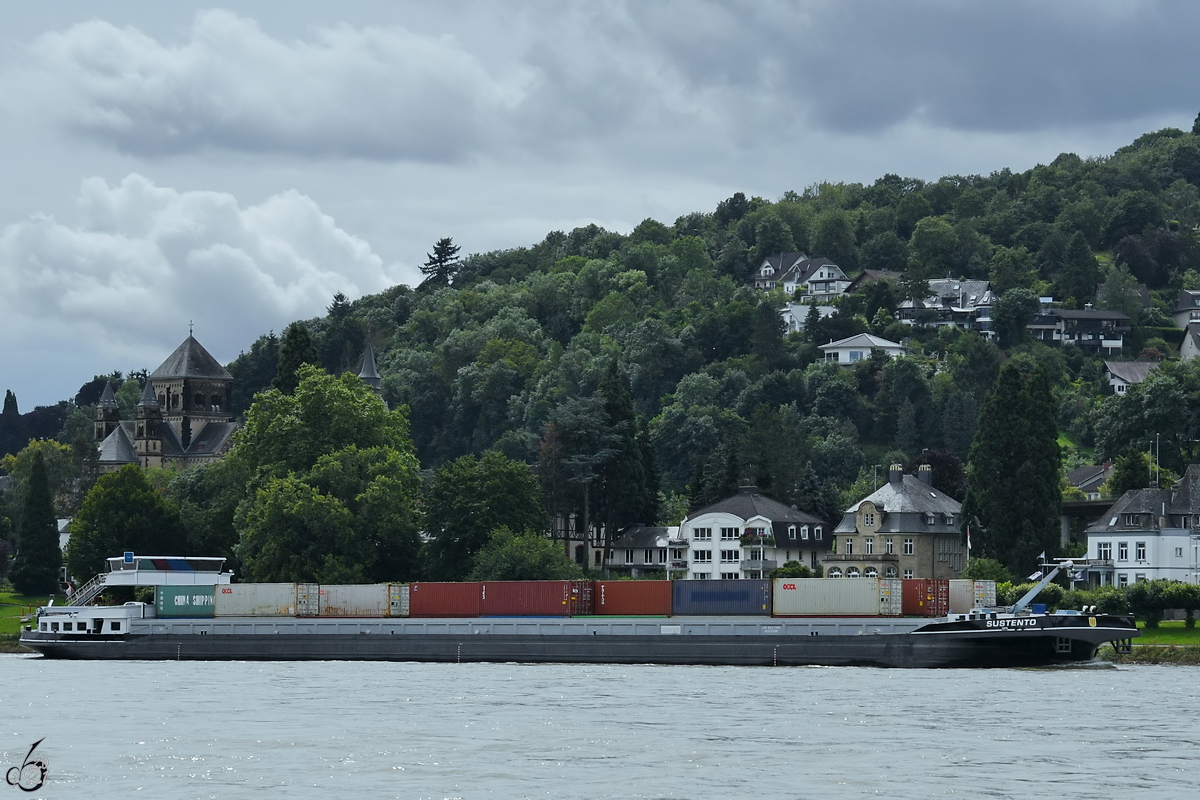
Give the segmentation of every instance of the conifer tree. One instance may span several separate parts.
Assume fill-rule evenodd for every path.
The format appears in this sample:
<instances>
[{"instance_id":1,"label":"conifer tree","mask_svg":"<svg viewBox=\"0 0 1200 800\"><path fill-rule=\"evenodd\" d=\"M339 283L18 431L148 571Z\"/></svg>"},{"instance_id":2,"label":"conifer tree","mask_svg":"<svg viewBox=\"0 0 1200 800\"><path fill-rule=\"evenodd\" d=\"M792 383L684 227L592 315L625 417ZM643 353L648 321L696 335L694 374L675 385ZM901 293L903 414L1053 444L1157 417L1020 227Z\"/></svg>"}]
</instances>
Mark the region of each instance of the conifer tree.
<instances>
[{"instance_id":1,"label":"conifer tree","mask_svg":"<svg viewBox=\"0 0 1200 800\"><path fill-rule=\"evenodd\" d=\"M446 237L439 240L435 243L432 254L427 254L427 261L419 268L426 277L422 285L449 285L457 273L460 265L457 255L461 248L453 243L452 238Z\"/></svg>"},{"instance_id":2,"label":"conifer tree","mask_svg":"<svg viewBox=\"0 0 1200 800\"><path fill-rule=\"evenodd\" d=\"M34 453L31 470L17 533L17 558L11 574L11 581L19 593L29 595L49 594L58 591L62 557L58 541L58 531L44 458L39 450Z\"/></svg>"},{"instance_id":3,"label":"conifer tree","mask_svg":"<svg viewBox=\"0 0 1200 800\"><path fill-rule=\"evenodd\" d=\"M272 383L273 387L288 395L294 392L299 382L298 371L303 364L321 365L320 358L310 336L307 326L297 321L288 326L283 335L280 347L278 370Z\"/></svg>"},{"instance_id":4,"label":"conifer tree","mask_svg":"<svg viewBox=\"0 0 1200 800\"><path fill-rule=\"evenodd\" d=\"M979 427L971 449L967 474L967 492L962 511L964 526L972 527L973 556L995 558L1016 574L1032 572L1039 552L1053 553L1058 550L1061 507L1060 468L1061 453L1057 440L1055 409L1050 382L1041 367L1026 377L1011 363L1002 369L994 388L981 409Z\"/></svg>"}]
</instances>

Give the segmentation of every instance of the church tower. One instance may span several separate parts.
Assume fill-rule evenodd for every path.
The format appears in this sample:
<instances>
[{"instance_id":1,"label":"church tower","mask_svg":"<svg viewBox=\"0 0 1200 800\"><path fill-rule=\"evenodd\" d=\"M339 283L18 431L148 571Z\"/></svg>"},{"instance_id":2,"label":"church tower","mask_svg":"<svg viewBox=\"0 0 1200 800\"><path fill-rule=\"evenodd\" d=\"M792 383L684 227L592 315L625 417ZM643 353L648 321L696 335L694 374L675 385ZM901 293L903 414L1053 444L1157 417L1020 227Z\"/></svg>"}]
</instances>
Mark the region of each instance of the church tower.
<instances>
[{"instance_id":1,"label":"church tower","mask_svg":"<svg viewBox=\"0 0 1200 800\"><path fill-rule=\"evenodd\" d=\"M230 391L233 378L189 332L189 337L149 376L164 421L173 428L184 450L188 449L194 437L210 422L230 422L233 417L230 411Z\"/></svg>"},{"instance_id":2,"label":"church tower","mask_svg":"<svg viewBox=\"0 0 1200 800\"><path fill-rule=\"evenodd\" d=\"M377 370L375 360L373 348L371 344L367 342L364 356L362 368L358 376L365 384L373 390L376 395L382 398L383 391L381 378Z\"/></svg>"},{"instance_id":3,"label":"church tower","mask_svg":"<svg viewBox=\"0 0 1200 800\"><path fill-rule=\"evenodd\" d=\"M114 396L111 381L107 381L95 412L94 429L94 437L96 442L103 442L120 424L119 416L120 412Z\"/></svg>"},{"instance_id":4,"label":"church tower","mask_svg":"<svg viewBox=\"0 0 1200 800\"><path fill-rule=\"evenodd\" d=\"M147 381L136 410L135 451L143 468L163 466L162 453L162 413L151 383Z\"/></svg>"}]
</instances>

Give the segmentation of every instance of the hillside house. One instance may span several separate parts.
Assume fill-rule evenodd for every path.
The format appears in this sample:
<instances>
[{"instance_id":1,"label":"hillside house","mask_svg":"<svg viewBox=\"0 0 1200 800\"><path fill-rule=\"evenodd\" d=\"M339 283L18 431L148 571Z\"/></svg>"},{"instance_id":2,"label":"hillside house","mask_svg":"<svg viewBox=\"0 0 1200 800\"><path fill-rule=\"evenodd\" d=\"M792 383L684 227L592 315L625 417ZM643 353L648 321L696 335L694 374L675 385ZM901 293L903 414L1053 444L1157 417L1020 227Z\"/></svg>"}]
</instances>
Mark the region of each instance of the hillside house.
<instances>
[{"instance_id":1,"label":"hillside house","mask_svg":"<svg viewBox=\"0 0 1200 800\"><path fill-rule=\"evenodd\" d=\"M809 258L806 254L797 252L768 256L756 271L754 278L755 287L763 290L782 289L790 296L800 290L803 305L814 299L819 303L826 303L844 293L850 282L840 267L827 258Z\"/></svg>"},{"instance_id":2,"label":"hillside house","mask_svg":"<svg viewBox=\"0 0 1200 800\"><path fill-rule=\"evenodd\" d=\"M818 349L822 352L825 361L835 362L844 366L851 366L859 361L870 357L872 350L879 350L890 358L895 358L906 354L906 348L901 344L865 333L855 335L838 341L820 345Z\"/></svg>"},{"instance_id":3,"label":"hillside house","mask_svg":"<svg viewBox=\"0 0 1200 800\"><path fill-rule=\"evenodd\" d=\"M1115 394L1125 394L1130 386L1144 382L1151 371L1160 366L1158 361L1105 361L1105 368L1108 381Z\"/></svg>"},{"instance_id":4,"label":"hillside house","mask_svg":"<svg viewBox=\"0 0 1200 800\"><path fill-rule=\"evenodd\" d=\"M988 281L945 278L928 281L930 293L925 299L917 301L905 300L898 305L896 312L897 320L908 325L924 325L936 327L953 327L977 331L988 337L992 336L990 311L995 299Z\"/></svg>"},{"instance_id":5,"label":"hillside house","mask_svg":"<svg viewBox=\"0 0 1200 800\"><path fill-rule=\"evenodd\" d=\"M1093 352L1102 352L1109 354L1120 351L1125 345L1124 336L1130 332L1132 325L1130 318L1122 312L1093 309L1089 303L1087 308L1080 310L1053 308L1043 308L1026 327L1031 336L1047 344L1074 345Z\"/></svg>"}]
</instances>

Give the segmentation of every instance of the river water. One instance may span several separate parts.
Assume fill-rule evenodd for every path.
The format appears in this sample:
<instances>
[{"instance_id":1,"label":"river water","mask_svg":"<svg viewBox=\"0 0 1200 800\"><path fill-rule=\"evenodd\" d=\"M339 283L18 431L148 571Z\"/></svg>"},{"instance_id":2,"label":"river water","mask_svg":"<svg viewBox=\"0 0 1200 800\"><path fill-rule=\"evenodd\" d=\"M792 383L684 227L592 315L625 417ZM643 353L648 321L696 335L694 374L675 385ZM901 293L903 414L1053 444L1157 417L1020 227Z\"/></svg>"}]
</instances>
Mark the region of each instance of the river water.
<instances>
[{"instance_id":1,"label":"river water","mask_svg":"<svg viewBox=\"0 0 1200 800\"><path fill-rule=\"evenodd\" d=\"M20 764L31 744L45 736L36 753L48 760L49 776L42 789L29 795L0 782L0 797L91 798L467 798L1115 798L1195 798L1200 796L1200 672L1184 667L1092 665L1038 670L932 671L849 668L780 668L366 663L72 662L0 654L0 770Z\"/></svg>"}]
</instances>

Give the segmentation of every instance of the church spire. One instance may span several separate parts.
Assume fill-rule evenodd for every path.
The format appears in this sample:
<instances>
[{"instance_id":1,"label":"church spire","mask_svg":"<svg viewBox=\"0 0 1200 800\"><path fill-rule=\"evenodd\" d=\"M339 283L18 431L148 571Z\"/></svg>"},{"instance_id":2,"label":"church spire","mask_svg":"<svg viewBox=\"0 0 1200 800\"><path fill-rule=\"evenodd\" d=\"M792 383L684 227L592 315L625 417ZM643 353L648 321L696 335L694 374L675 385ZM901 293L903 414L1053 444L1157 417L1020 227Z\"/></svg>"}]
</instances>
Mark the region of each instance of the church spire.
<instances>
[{"instance_id":1,"label":"church spire","mask_svg":"<svg viewBox=\"0 0 1200 800\"><path fill-rule=\"evenodd\" d=\"M382 380L377 370L375 360L373 348L371 344L367 342L364 356L363 365L358 377L378 395L382 397Z\"/></svg>"}]
</instances>

